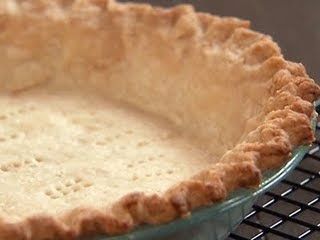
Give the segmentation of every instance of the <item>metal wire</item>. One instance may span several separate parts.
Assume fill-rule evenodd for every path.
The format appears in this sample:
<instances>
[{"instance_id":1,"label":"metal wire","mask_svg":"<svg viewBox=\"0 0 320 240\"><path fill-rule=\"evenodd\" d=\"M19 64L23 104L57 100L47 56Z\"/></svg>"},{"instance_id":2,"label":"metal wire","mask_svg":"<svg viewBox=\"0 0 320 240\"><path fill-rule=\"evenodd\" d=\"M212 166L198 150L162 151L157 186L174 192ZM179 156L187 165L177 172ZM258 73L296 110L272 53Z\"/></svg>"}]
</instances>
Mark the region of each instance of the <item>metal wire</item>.
<instances>
[{"instance_id":1,"label":"metal wire","mask_svg":"<svg viewBox=\"0 0 320 240\"><path fill-rule=\"evenodd\" d=\"M281 187L277 186L272 190L266 193L253 207L253 209L247 216L235 232L231 233L228 240L263 240L284 239L297 240L301 239L316 240L320 240L320 120L317 125L316 136L317 140L312 146L309 152L301 163L286 180L281 181Z\"/></svg>"}]
</instances>

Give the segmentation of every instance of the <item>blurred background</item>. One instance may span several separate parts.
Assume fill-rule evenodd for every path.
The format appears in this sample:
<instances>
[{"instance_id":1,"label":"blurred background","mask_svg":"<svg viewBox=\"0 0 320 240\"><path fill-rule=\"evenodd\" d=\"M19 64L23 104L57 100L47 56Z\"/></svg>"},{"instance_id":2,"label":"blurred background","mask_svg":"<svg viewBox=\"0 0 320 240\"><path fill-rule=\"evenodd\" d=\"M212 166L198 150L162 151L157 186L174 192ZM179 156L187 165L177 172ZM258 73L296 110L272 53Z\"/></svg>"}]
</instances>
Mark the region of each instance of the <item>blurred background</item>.
<instances>
[{"instance_id":1,"label":"blurred background","mask_svg":"<svg viewBox=\"0 0 320 240\"><path fill-rule=\"evenodd\" d=\"M198 11L207 12L223 16L234 16L251 21L251 27L255 30L271 35L275 41L279 44L286 59L297 62L303 63L307 69L309 75L320 83L320 0L258 0L192 0L137 0L133 2L142 2L149 3L160 6L171 6L183 3L192 4Z\"/></svg>"}]
</instances>

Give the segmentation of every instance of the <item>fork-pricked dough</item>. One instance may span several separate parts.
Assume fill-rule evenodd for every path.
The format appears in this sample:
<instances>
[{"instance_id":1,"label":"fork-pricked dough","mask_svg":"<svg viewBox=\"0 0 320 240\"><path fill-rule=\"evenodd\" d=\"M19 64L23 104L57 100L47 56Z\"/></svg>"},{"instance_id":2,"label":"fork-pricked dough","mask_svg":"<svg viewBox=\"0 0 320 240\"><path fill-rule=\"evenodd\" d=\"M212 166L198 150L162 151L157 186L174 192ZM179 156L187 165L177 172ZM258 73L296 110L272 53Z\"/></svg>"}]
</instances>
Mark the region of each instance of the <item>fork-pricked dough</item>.
<instances>
[{"instance_id":1,"label":"fork-pricked dough","mask_svg":"<svg viewBox=\"0 0 320 240\"><path fill-rule=\"evenodd\" d=\"M129 192L139 191L147 193L156 193L161 194L175 183L190 178L195 172L206 169L219 157L201 150L166 121L137 110L122 103L115 103L109 100L83 92L66 91L57 93L39 89L14 95L1 95L0 100L1 117L0 124L0 212L2 217L14 220L20 220L35 213L59 214L75 206L93 206L102 208L113 203Z\"/></svg>"}]
</instances>

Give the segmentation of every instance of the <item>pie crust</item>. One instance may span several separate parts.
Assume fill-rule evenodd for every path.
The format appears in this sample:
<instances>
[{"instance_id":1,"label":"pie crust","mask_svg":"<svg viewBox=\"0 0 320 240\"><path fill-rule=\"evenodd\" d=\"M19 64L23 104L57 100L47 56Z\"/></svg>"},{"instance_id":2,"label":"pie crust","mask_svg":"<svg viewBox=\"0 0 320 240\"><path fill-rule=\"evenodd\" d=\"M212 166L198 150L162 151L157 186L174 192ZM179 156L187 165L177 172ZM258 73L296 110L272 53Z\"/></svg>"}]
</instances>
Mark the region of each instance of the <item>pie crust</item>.
<instances>
[{"instance_id":1,"label":"pie crust","mask_svg":"<svg viewBox=\"0 0 320 240\"><path fill-rule=\"evenodd\" d=\"M0 240L76 239L81 236L99 234L123 234L142 224L159 224L169 222L179 217L188 217L191 210L224 200L232 190L259 186L261 173L281 166L290 156L293 149L302 144L310 144L314 139L310 122L315 113L313 102L320 96L320 89L307 74L302 64L293 63L284 59L277 44L268 36L250 30L248 21L196 12L187 4L168 9L158 8L143 4L119 3L109 0L1 0L0 5L0 119L1 123L0 150ZM120 156L124 159L106 163L124 182L114 194L105 190L106 202L102 201L103 188L111 184L103 182L109 173L103 171L99 154L107 154L109 148L105 146L105 135L123 127L129 128L123 130L129 135L135 131L137 135L122 137L113 147L121 146L111 157ZM19 175L34 180L28 184L24 182L20 187L33 186L45 176L53 176L53 163L66 170L74 168L83 174L66 179L65 186L54 186L59 195L40 185L37 194L26 196L26 191L19 188ZM131 178L130 162L142 161L144 156L158 151L158 161L140 168L149 170L154 174L150 181L140 170ZM86 189L76 198L76 204L63 190L68 187ZM93 174L86 160L91 157L100 169L95 169ZM135 191L134 178L141 178L140 187ZM12 156L18 156L15 162L4 162ZM117 126L108 130L108 120ZM158 174L156 170L163 171L172 176ZM24 170L35 165L37 170ZM80 143L73 144L75 135ZM28 152L31 148L41 155ZM144 138L154 140L145 143ZM91 125L98 121L99 127ZM99 196L95 200L89 196Z\"/></svg>"}]
</instances>

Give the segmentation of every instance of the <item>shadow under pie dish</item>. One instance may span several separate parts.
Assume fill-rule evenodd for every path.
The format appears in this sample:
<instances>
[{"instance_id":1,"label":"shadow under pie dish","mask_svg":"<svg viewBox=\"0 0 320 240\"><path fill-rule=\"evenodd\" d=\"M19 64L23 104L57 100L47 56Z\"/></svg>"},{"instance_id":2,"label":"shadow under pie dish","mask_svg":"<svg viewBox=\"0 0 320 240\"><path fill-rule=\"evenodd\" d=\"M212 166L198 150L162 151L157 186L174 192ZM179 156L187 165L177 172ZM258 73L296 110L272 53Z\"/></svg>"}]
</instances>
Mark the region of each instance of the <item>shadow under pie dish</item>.
<instances>
[{"instance_id":1,"label":"shadow under pie dish","mask_svg":"<svg viewBox=\"0 0 320 240\"><path fill-rule=\"evenodd\" d=\"M314 138L310 122L315 114L313 103L320 94L319 87L309 78L302 65L286 61L281 54L279 47L268 36L249 30L249 22L233 18L224 18L196 12L189 5L165 9L139 4L121 4L113 1L87 0L22 1L4 0L0 4L0 206L0 239L26 239L30 240L49 239L75 239L82 236L99 234L118 235L132 230L142 224L163 224L181 217L188 217L192 210L222 201L235 189L256 187L261 183L261 173L281 166L288 160L293 149L303 144L309 144Z\"/></svg>"}]
</instances>

